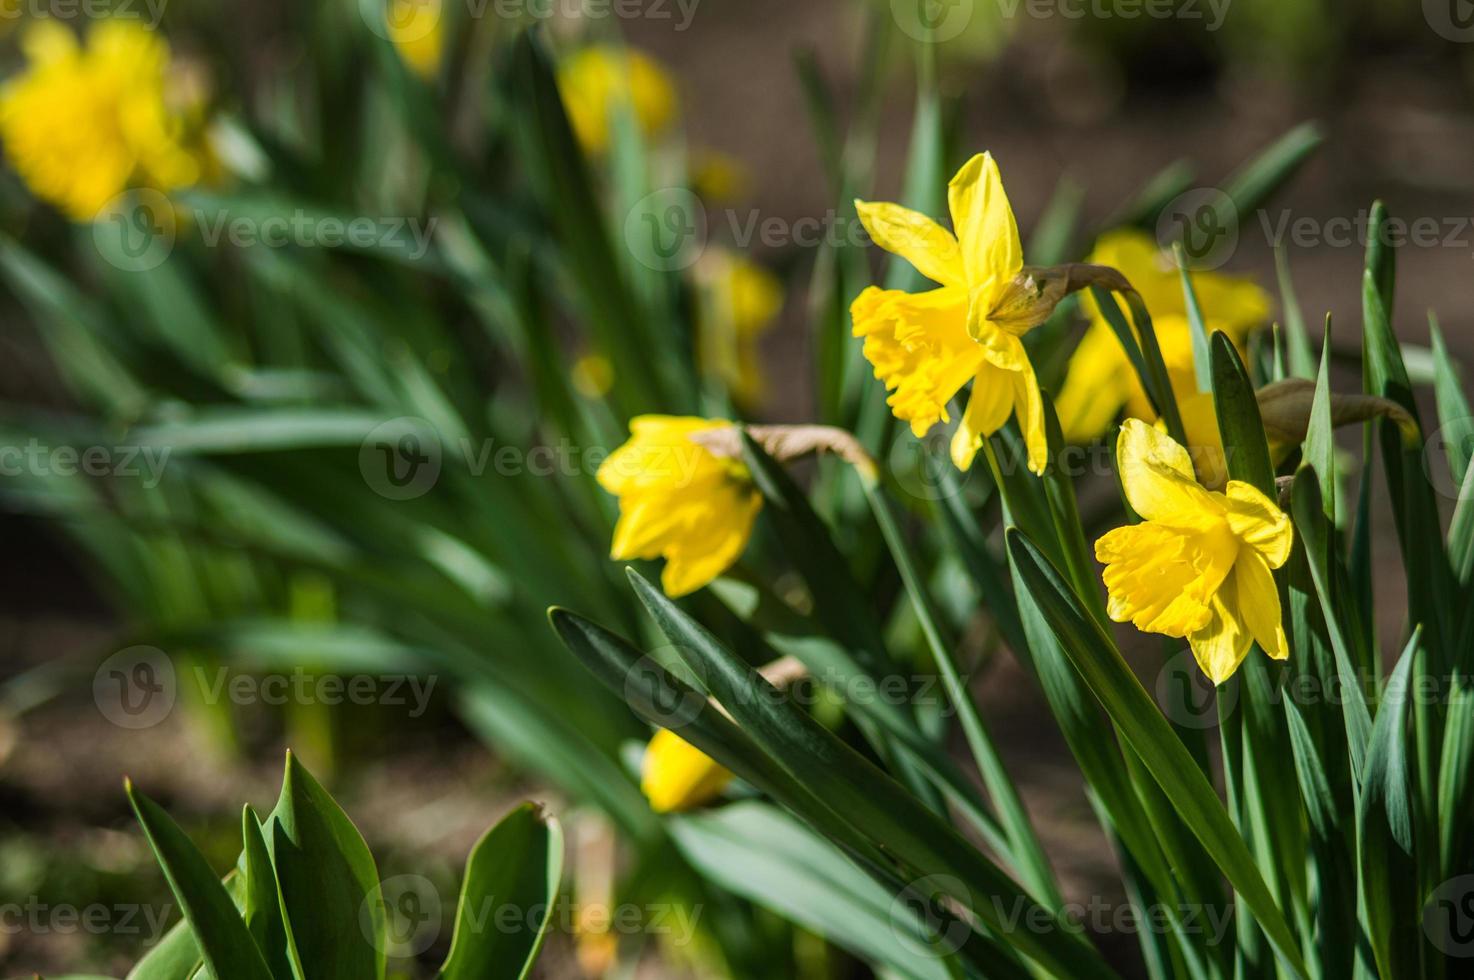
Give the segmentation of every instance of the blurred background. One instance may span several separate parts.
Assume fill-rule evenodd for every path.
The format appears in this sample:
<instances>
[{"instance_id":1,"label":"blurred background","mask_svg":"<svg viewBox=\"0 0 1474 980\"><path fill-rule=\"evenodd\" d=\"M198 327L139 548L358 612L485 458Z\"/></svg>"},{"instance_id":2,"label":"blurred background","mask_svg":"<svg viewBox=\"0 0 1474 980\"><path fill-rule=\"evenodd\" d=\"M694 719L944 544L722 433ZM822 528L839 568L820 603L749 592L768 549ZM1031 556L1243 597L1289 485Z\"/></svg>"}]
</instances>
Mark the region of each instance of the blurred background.
<instances>
[{"instance_id":1,"label":"blurred background","mask_svg":"<svg viewBox=\"0 0 1474 980\"><path fill-rule=\"evenodd\" d=\"M1405 341L1428 346L1427 312L1435 308L1453 359L1474 357L1474 175L1474 19L1460 0L970 0L925 4L940 44L919 43L915 10L902 0L698 0L596 4L444 0L433 43L387 29L378 0L78 4L15 0L0 19L0 66L12 83L31 69L23 38L43 18L84 36L108 10L162 32L172 53L170 99L187 101L211 150L171 224L164 259L129 248L130 221L87 220L45 199L17 158L24 127L5 109L6 166L0 176L0 444L0 911L0 974L124 973L176 912L120 790L125 773L168 807L223 869L235 857L241 802L270 807L287 745L309 760L367 836L385 877L412 870L448 887L476 835L519 798L543 800L571 828L574 911L559 927L539 975L864 977L871 971L817 928L719 883L692 884L690 844L672 845L636 790L628 754L648 734L553 644L539 616L551 601L634 622L607 549L612 504L591 483L586 450L617 445L633 411L734 411L760 421L846 420L824 392L826 287L845 241L844 194L901 201L912 144L918 72L936 72L949 157L993 152L1024 231L1050 228L1054 253L1076 259L1147 190L1166 203L1192 188L1214 188L1292 127L1314 120L1324 141L1285 189L1240 222L1213 264L1280 297L1274 247L1283 243L1313 342L1327 312L1353 351L1359 335L1360 225L1374 198L1425 230L1403 249L1394 324ZM581 138L600 190L619 263L649 266L622 230L638 196L682 168L705 204L705 257L675 293L634 278L634 300L706 328L721 316L689 312L726 273L708 256L744 253L757 272L725 305L736 355L713 355L720 391L659 399L630 372L663 356L583 325L618 316L578 297L590 285L555 173L518 117L529 112L510 38L535 21L562 63L587 46L624 44L651 59L670 86L659 124L602 152ZM1073 899L1108 893L1117 877L1072 763L1031 685L963 594L948 610L972 657L971 683ZM404 419L431 419L446 441L512 451L506 468L445 476L427 492L378 481L370 434ZM332 216L371 215L375 237L367 247L206 241L220 216L259 236L271 214L303 217L319 236ZM637 929L612 941L578 912L615 903L695 910L693 929ZM420 976L450 935L410 932L392 968ZM1106 935L1099 942L1129 973L1138 957L1130 936ZM98 448L96 472L77 473L57 447ZM534 472L536 447L565 447L550 481ZM879 572L875 594L893 597L896 584ZM76 113L58 127L102 125Z\"/></svg>"}]
</instances>

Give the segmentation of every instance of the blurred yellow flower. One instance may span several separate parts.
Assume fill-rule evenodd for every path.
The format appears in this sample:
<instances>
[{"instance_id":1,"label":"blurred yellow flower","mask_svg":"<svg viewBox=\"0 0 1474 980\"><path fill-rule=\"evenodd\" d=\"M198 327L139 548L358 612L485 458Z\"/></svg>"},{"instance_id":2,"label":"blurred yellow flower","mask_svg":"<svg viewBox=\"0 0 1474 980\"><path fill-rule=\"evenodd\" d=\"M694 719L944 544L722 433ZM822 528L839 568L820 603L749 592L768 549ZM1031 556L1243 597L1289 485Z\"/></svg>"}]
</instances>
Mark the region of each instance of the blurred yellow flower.
<instances>
[{"instance_id":1,"label":"blurred yellow flower","mask_svg":"<svg viewBox=\"0 0 1474 980\"><path fill-rule=\"evenodd\" d=\"M752 406L762 397L764 390L758 347L759 338L771 328L783 305L784 295L781 282L773 273L738 254L724 249L712 248L704 254L696 270L700 291L700 356L704 374L719 378L727 387L735 401L744 406Z\"/></svg>"},{"instance_id":2,"label":"blurred yellow flower","mask_svg":"<svg viewBox=\"0 0 1474 980\"><path fill-rule=\"evenodd\" d=\"M614 533L610 556L616 560L666 558L661 585L672 598L690 593L710 583L737 560L747 544L762 498L740 460L720 457L690 437L733 427L730 422L698 418L646 415L630 421L631 438L609 456L596 474L601 487L619 498L620 515Z\"/></svg>"},{"instance_id":3,"label":"blurred yellow flower","mask_svg":"<svg viewBox=\"0 0 1474 980\"><path fill-rule=\"evenodd\" d=\"M1144 522L1114 529L1096 541L1095 556L1106 566L1103 577L1109 594L1108 615L1117 622L1129 621L1143 631L1187 638L1200 668L1217 686L1235 673L1254 641L1272 658L1285 659L1290 653L1281 620L1281 602L1271 571L1287 561L1294 534L1289 520L1274 502L1248 483L1229 481L1223 493L1207 490L1196 481L1187 451L1164 433L1138 419L1126 420L1116 450L1121 479L1130 504Z\"/></svg>"},{"instance_id":4,"label":"blurred yellow flower","mask_svg":"<svg viewBox=\"0 0 1474 980\"><path fill-rule=\"evenodd\" d=\"M612 364L608 358L599 353L588 353L578 358L571 369L570 376L574 388L582 395L591 399L603 398L612 388L616 377Z\"/></svg>"},{"instance_id":5,"label":"blurred yellow flower","mask_svg":"<svg viewBox=\"0 0 1474 980\"><path fill-rule=\"evenodd\" d=\"M1220 486L1224 478L1221 444L1211 395L1198 392L1189 322L1178 269L1170 253L1163 252L1149 234L1135 229L1121 229L1102 235L1087 262L1116 268L1128 278L1148 308L1199 473L1209 486ZM1127 416L1152 421L1156 416L1130 361L1113 330L1100 313L1088 291L1082 301L1092 321L1073 356L1056 403L1065 439L1084 443L1104 433L1125 408ZM1208 333L1223 331L1241 350L1250 331L1268 320L1271 298L1253 282L1208 272L1190 274Z\"/></svg>"},{"instance_id":6,"label":"blurred yellow flower","mask_svg":"<svg viewBox=\"0 0 1474 980\"><path fill-rule=\"evenodd\" d=\"M733 777L732 773L671 731L663 729L656 732L647 745L642 766L641 787L653 810L662 813L683 811L697 807L717 797Z\"/></svg>"},{"instance_id":7,"label":"blurred yellow flower","mask_svg":"<svg viewBox=\"0 0 1474 980\"><path fill-rule=\"evenodd\" d=\"M385 23L388 35L403 61L421 77L432 78L439 69L444 45L443 0L389 0Z\"/></svg>"},{"instance_id":8,"label":"blurred yellow flower","mask_svg":"<svg viewBox=\"0 0 1474 980\"><path fill-rule=\"evenodd\" d=\"M851 305L855 336L864 337L864 354L891 393L888 402L897 418L909 422L916 437L949 418L947 403L971 379L972 394L950 447L954 465L967 470L984 440L1016 413L1027 442L1029 469L1042 474L1048 452L1039 385L1020 337L1033 325L1007 316L1010 290L1023 267L1021 239L995 161L986 153L973 157L949 183L949 204L955 236L925 216L895 204L855 202L861 221L877 245L906 259L941 288L915 294L869 286Z\"/></svg>"},{"instance_id":9,"label":"blurred yellow flower","mask_svg":"<svg viewBox=\"0 0 1474 980\"><path fill-rule=\"evenodd\" d=\"M606 46L590 46L562 60L558 70L558 86L575 135L586 154L603 155L611 144L615 110L628 110L642 133L649 137L662 133L675 118L677 106L675 88L670 78L654 60L638 52Z\"/></svg>"},{"instance_id":10,"label":"blurred yellow flower","mask_svg":"<svg viewBox=\"0 0 1474 980\"><path fill-rule=\"evenodd\" d=\"M189 108L178 104L169 82L171 63L169 48L161 36L134 20L103 20L91 28L84 49L69 29L50 19L32 24L21 37L28 68L0 88L0 135L11 163L37 196L54 204L77 220L93 220L111 199L132 185L165 190L189 185L201 178L203 158L188 147Z\"/></svg>"}]
</instances>

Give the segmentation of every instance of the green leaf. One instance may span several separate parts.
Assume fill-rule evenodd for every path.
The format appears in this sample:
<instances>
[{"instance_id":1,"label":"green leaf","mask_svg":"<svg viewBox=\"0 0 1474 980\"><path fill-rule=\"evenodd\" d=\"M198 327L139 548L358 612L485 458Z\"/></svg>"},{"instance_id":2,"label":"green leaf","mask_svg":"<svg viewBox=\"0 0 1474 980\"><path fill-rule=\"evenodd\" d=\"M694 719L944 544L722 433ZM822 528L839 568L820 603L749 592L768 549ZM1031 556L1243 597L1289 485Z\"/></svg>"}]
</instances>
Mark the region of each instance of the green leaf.
<instances>
[{"instance_id":1,"label":"green leaf","mask_svg":"<svg viewBox=\"0 0 1474 980\"><path fill-rule=\"evenodd\" d=\"M772 807L756 802L741 802L705 814L685 816L672 821L671 829L680 849L705 878L795 922L872 963L885 966L909 980L947 980L951 975L927 944L929 938L896 897L860 871L822 838Z\"/></svg>"},{"instance_id":2,"label":"green leaf","mask_svg":"<svg viewBox=\"0 0 1474 980\"><path fill-rule=\"evenodd\" d=\"M1420 976L1419 963L1421 900L1418 883L1418 858L1414 836L1414 781L1408 758L1409 683L1419 651L1421 627L1413 635L1388 682L1378 712L1368 752L1362 794L1359 808L1361 887L1368 933L1380 976L1386 980Z\"/></svg>"},{"instance_id":3,"label":"green leaf","mask_svg":"<svg viewBox=\"0 0 1474 980\"><path fill-rule=\"evenodd\" d=\"M563 861L563 837L558 824L533 804L523 804L488 831L473 848L467 862L450 951L439 975L446 980L521 980L530 973L546 935L559 892ZM501 916L506 909L516 910L521 929L503 929Z\"/></svg>"},{"instance_id":4,"label":"green leaf","mask_svg":"<svg viewBox=\"0 0 1474 980\"><path fill-rule=\"evenodd\" d=\"M1462 387L1458 373L1458 365L1446 347L1436 316L1430 310L1429 319L1434 364L1437 410L1451 477L1456 481L1462 480L1474 458L1474 417Z\"/></svg>"},{"instance_id":5,"label":"green leaf","mask_svg":"<svg viewBox=\"0 0 1474 980\"><path fill-rule=\"evenodd\" d=\"M513 49L510 92L517 103L519 146L544 208L554 221L573 283L580 287L583 308L601 352L612 359L620 382L614 393L626 417L651 409L678 410L680 406L672 401L650 352L661 348L621 271L626 264L619 262L602 218L603 210L595 192L585 159L568 121L549 56L537 30L526 30L518 37Z\"/></svg>"},{"instance_id":6,"label":"green leaf","mask_svg":"<svg viewBox=\"0 0 1474 980\"><path fill-rule=\"evenodd\" d=\"M1309 379L1315 376L1315 361L1303 314L1292 282L1287 251L1281 246L1275 246L1276 271L1281 297L1281 305L1284 319L1283 330L1288 350L1289 371L1292 376Z\"/></svg>"},{"instance_id":7,"label":"green leaf","mask_svg":"<svg viewBox=\"0 0 1474 980\"><path fill-rule=\"evenodd\" d=\"M1327 519L1335 524L1337 483L1336 479L1334 430L1331 406L1330 373L1331 339L1331 319L1328 315L1315 391L1304 450L1304 460L1318 476L1322 502Z\"/></svg>"},{"instance_id":8,"label":"green leaf","mask_svg":"<svg viewBox=\"0 0 1474 980\"><path fill-rule=\"evenodd\" d=\"M1226 459L1231 477L1250 484L1271 498L1275 499L1275 478L1255 391L1236 349L1225 333L1215 332L1212 341L1212 372L1214 401Z\"/></svg>"},{"instance_id":9,"label":"green leaf","mask_svg":"<svg viewBox=\"0 0 1474 980\"><path fill-rule=\"evenodd\" d=\"M1440 877L1444 880L1474 872L1474 846L1462 817L1474 808L1474 690L1465 678L1457 678L1449 704L1439 769L1440 779L1437 819L1441 838L1441 866Z\"/></svg>"},{"instance_id":10,"label":"green leaf","mask_svg":"<svg viewBox=\"0 0 1474 980\"><path fill-rule=\"evenodd\" d=\"M242 898L242 915L273 976L279 980L289 980L293 977L291 945L282 915L280 895L269 852L258 817L252 807L245 805L242 816L243 848L238 869L244 883Z\"/></svg>"},{"instance_id":11,"label":"green leaf","mask_svg":"<svg viewBox=\"0 0 1474 980\"><path fill-rule=\"evenodd\" d=\"M296 949L304 980L383 980L386 964L385 910L377 898L379 883L373 857L358 831L332 798L289 751L280 801L272 815L272 862L278 878L287 933Z\"/></svg>"},{"instance_id":12,"label":"green leaf","mask_svg":"<svg viewBox=\"0 0 1474 980\"><path fill-rule=\"evenodd\" d=\"M1173 255L1178 268L1190 332L1196 383L1199 392L1211 392L1213 388L1213 374L1208 334L1199 302L1191 280L1186 255L1181 242L1175 242L1173 248Z\"/></svg>"},{"instance_id":13,"label":"green leaf","mask_svg":"<svg viewBox=\"0 0 1474 980\"><path fill-rule=\"evenodd\" d=\"M719 645L709 633L631 569L630 576L639 597L689 668L706 679L714 697L731 713L746 733L784 768L876 844L884 847L922 876L937 875L947 880L947 894L967 907L991 929L1055 975L1075 977L1112 976L1112 972L1082 937L1065 929L1053 912L1038 905L993 863L879 769L775 691L756 671ZM1007 930L999 911L1017 909L1047 925L1039 930Z\"/></svg>"},{"instance_id":14,"label":"green leaf","mask_svg":"<svg viewBox=\"0 0 1474 980\"><path fill-rule=\"evenodd\" d=\"M165 811L127 782L125 788L131 804L200 948L203 960L217 980L272 980L272 975L230 896L205 859Z\"/></svg>"},{"instance_id":15,"label":"green leaf","mask_svg":"<svg viewBox=\"0 0 1474 980\"><path fill-rule=\"evenodd\" d=\"M1303 544L1330 641L1343 697L1342 712L1353 779L1356 786L1361 785L1372 724L1364 693L1363 681L1355 666L1344 623L1338 615L1339 609L1332 586L1335 556L1331 553L1329 524L1320 496L1318 480L1311 467L1303 466L1295 475L1292 491L1292 513L1297 539Z\"/></svg>"},{"instance_id":16,"label":"green leaf","mask_svg":"<svg viewBox=\"0 0 1474 980\"><path fill-rule=\"evenodd\" d=\"M1294 127L1229 177L1224 185L1224 193L1232 202L1239 216L1246 216L1257 210L1284 184L1293 176L1304 162L1319 146L1324 138L1317 123L1307 122Z\"/></svg>"},{"instance_id":17,"label":"green leaf","mask_svg":"<svg viewBox=\"0 0 1474 980\"><path fill-rule=\"evenodd\" d=\"M1300 977L1307 976L1294 935L1255 865L1254 860L1205 776L1106 634L1081 605L1054 567L1022 533L1010 528L1007 543L1021 575L1076 669L1187 824L1232 884L1280 954L1282 961Z\"/></svg>"}]
</instances>

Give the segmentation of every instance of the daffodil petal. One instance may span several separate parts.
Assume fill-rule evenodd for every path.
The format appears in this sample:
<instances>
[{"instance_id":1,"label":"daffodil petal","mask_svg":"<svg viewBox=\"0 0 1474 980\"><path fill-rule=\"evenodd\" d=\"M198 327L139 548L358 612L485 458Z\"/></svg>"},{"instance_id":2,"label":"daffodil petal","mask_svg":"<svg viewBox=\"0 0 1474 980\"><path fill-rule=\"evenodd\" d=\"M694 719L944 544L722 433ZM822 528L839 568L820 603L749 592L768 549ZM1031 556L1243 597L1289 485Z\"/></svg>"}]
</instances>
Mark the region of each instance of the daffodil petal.
<instances>
[{"instance_id":1,"label":"daffodil petal","mask_svg":"<svg viewBox=\"0 0 1474 980\"><path fill-rule=\"evenodd\" d=\"M1252 645L1252 637L1248 628L1235 614L1236 597L1233 593L1233 583L1231 578L1210 604L1211 613L1208 623L1189 637L1189 644L1200 667L1215 685L1221 685L1235 673Z\"/></svg>"},{"instance_id":2,"label":"daffodil petal","mask_svg":"<svg viewBox=\"0 0 1474 980\"><path fill-rule=\"evenodd\" d=\"M702 505L700 518L669 543L663 551L667 563L662 573L662 587L673 599L693 592L712 582L732 565L746 548L762 498L754 489L734 487L709 497Z\"/></svg>"},{"instance_id":3,"label":"daffodil petal","mask_svg":"<svg viewBox=\"0 0 1474 980\"><path fill-rule=\"evenodd\" d=\"M732 773L673 732L663 729L653 735L647 746L642 766L641 788L656 813L677 812L697 807L717 797L733 777Z\"/></svg>"},{"instance_id":4,"label":"daffodil petal","mask_svg":"<svg viewBox=\"0 0 1474 980\"><path fill-rule=\"evenodd\" d=\"M974 291L968 310L967 334L982 350L984 356L997 367L1012 371L1021 370L1028 362L1028 356L1020 337L997 327L986 315L986 298L980 295L980 291Z\"/></svg>"},{"instance_id":5,"label":"daffodil petal","mask_svg":"<svg viewBox=\"0 0 1474 980\"><path fill-rule=\"evenodd\" d=\"M961 290L946 287L918 294L869 287L858 296L851 307L855 335L864 338L863 356L873 365L875 374L892 393L887 400L897 418L910 424L913 434L920 437L938 422L948 420L947 402L975 375L985 353L966 334L966 294Z\"/></svg>"},{"instance_id":6,"label":"daffodil petal","mask_svg":"<svg viewBox=\"0 0 1474 980\"><path fill-rule=\"evenodd\" d=\"M951 441L951 458L957 468L966 471L970 468L983 440L1001 428L1013 411L1014 399L1013 374L986 363L979 368L974 380L970 398L960 424Z\"/></svg>"},{"instance_id":7,"label":"daffodil petal","mask_svg":"<svg viewBox=\"0 0 1474 980\"><path fill-rule=\"evenodd\" d=\"M1267 562L1260 554L1252 549L1244 549L1234 567L1233 578L1238 607L1238 617L1265 653L1274 659L1283 660L1289 656L1288 642L1282 623L1282 609L1278 590Z\"/></svg>"},{"instance_id":8,"label":"daffodil petal","mask_svg":"<svg viewBox=\"0 0 1474 980\"><path fill-rule=\"evenodd\" d=\"M1138 419L1128 419L1122 427L1117 448L1117 462L1122 484L1131 507L1145 519L1175 525L1192 526L1221 516L1223 508L1195 479L1191 458L1186 450L1166 434Z\"/></svg>"},{"instance_id":9,"label":"daffodil petal","mask_svg":"<svg viewBox=\"0 0 1474 980\"><path fill-rule=\"evenodd\" d=\"M1236 536L1264 557L1272 568L1280 568L1288 558L1293 542L1293 527L1288 517L1275 503L1252 485L1239 481L1230 481L1225 491L1227 518L1230 527Z\"/></svg>"},{"instance_id":10,"label":"daffodil petal","mask_svg":"<svg viewBox=\"0 0 1474 980\"><path fill-rule=\"evenodd\" d=\"M953 224L960 246L968 283L975 286L991 281L996 284L1006 283L1015 277L1023 265L1023 252L1015 218L1004 189L999 169L990 153L973 156L949 182L948 197Z\"/></svg>"},{"instance_id":11,"label":"daffodil petal","mask_svg":"<svg viewBox=\"0 0 1474 980\"><path fill-rule=\"evenodd\" d=\"M956 238L929 217L896 204L883 202L866 202L857 200L855 204L860 220L873 241L883 249L906 259L924 276L944 286L965 287L966 274Z\"/></svg>"},{"instance_id":12,"label":"daffodil petal","mask_svg":"<svg viewBox=\"0 0 1474 980\"><path fill-rule=\"evenodd\" d=\"M1021 370L1012 372L1014 408L1027 446L1028 468L1037 475L1042 475L1048 461L1048 440L1041 393L1036 375L1030 362L1025 358Z\"/></svg>"}]
</instances>

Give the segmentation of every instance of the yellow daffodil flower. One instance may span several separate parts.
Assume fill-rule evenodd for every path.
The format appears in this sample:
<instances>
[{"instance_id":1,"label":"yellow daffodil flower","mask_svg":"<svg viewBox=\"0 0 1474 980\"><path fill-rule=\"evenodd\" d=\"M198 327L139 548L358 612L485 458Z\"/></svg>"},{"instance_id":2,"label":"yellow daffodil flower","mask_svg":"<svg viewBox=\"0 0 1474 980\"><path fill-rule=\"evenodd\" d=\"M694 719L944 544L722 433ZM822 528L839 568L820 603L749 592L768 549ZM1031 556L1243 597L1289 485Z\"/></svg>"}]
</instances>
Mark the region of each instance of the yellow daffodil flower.
<instances>
[{"instance_id":1,"label":"yellow daffodil flower","mask_svg":"<svg viewBox=\"0 0 1474 980\"><path fill-rule=\"evenodd\" d=\"M620 515L614 533L610 556L616 560L666 558L661 585L672 598L687 594L710 583L737 560L748 542L762 498L741 460L718 456L690 437L733 427L728 421L649 415L630 421L631 438L606 459L595 476L602 487L619 498Z\"/></svg>"},{"instance_id":2,"label":"yellow daffodil flower","mask_svg":"<svg viewBox=\"0 0 1474 980\"><path fill-rule=\"evenodd\" d=\"M423 78L433 77L439 70L444 47L443 0L390 0L385 19L387 33L400 57L410 69Z\"/></svg>"},{"instance_id":3,"label":"yellow daffodil flower","mask_svg":"<svg viewBox=\"0 0 1474 980\"><path fill-rule=\"evenodd\" d=\"M1287 561L1294 534L1289 520L1274 502L1248 483L1229 481L1223 493L1208 490L1196 481L1188 452L1170 437L1138 419L1128 419L1121 430L1117 451L1121 480L1130 504L1144 522L1112 530L1096 542L1096 558L1106 566L1103 578L1109 594L1108 615L1117 622L1129 621L1143 631L1187 638L1200 668L1217 686L1235 673L1254 641L1273 659L1286 659L1289 650L1281 619L1281 602L1271 571Z\"/></svg>"},{"instance_id":4,"label":"yellow daffodil flower","mask_svg":"<svg viewBox=\"0 0 1474 980\"><path fill-rule=\"evenodd\" d=\"M84 49L70 29L49 18L31 25L21 38L28 68L0 88L0 136L12 165L38 197L55 204L76 220L93 220L111 199L132 185L166 190L191 184L201 178L203 160L187 146L189 123L187 108L177 105L170 84L171 56L163 37L136 20L102 20L91 29Z\"/></svg>"},{"instance_id":5,"label":"yellow daffodil flower","mask_svg":"<svg viewBox=\"0 0 1474 980\"><path fill-rule=\"evenodd\" d=\"M684 811L700 806L718 797L733 777L732 773L671 731L663 729L656 732L647 745L642 766L641 787L653 810L660 813Z\"/></svg>"},{"instance_id":6,"label":"yellow daffodil flower","mask_svg":"<svg viewBox=\"0 0 1474 980\"><path fill-rule=\"evenodd\" d=\"M1102 236L1087 262L1112 267L1125 274L1149 310L1198 471L1209 486L1221 486L1225 478L1220 437L1210 394L1198 392L1190 329L1179 272L1171 254L1162 251L1150 234L1132 229L1121 229ZM1084 443L1104 433L1125 408L1128 417L1154 421L1156 414L1119 340L1087 291L1082 302L1092 321L1069 363L1066 378L1056 402L1065 439ZM1266 321L1270 308L1270 297L1253 282L1209 272L1193 272L1191 278L1208 333L1225 332L1241 350L1249 332Z\"/></svg>"},{"instance_id":7,"label":"yellow daffodil flower","mask_svg":"<svg viewBox=\"0 0 1474 980\"><path fill-rule=\"evenodd\" d=\"M574 134L586 153L593 156L605 154L612 141L613 112L618 108L627 108L642 133L649 137L663 132L675 118L677 105L675 88L670 78L654 60L640 53L607 46L591 46L564 59L558 69L558 85Z\"/></svg>"},{"instance_id":8,"label":"yellow daffodil flower","mask_svg":"<svg viewBox=\"0 0 1474 980\"><path fill-rule=\"evenodd\" d=\"M764 388L758 353L758 339L771 328L783 305L784 293L779 279L763 267L725 249L711 248L704 254L696 269L701 295L700 352L704 373L718 377L726 385L735 401L744 406L752 406L761 398Z\"/></svg>"},{"instance_id":9,"label":"yellow daffodil flower","mask_svg":"<svg viewBox=\"0 0 1474 980\"><path fill-rule=\"evenodd\" d=\"M971 159L949 183L949 204L955 235L925 216L892 203L855 203L862 223L877 245L906 259L939 288L917 294L869 287L851 305L854 335L865 338L863 352L891 393L888 402L897 418L907 422L918 438L949 417L947 403L968 382L973 381L972 394L951 444L952 462L961 469L968 469L983 441L1016 413L1027 442L1029 469L1042 474L1048 452L1040 389L1021 337L1034 323L1008 316L1011 287L1023 268L1022 245L996 163L986 152Z\"/></svg>"}]
</instances>

